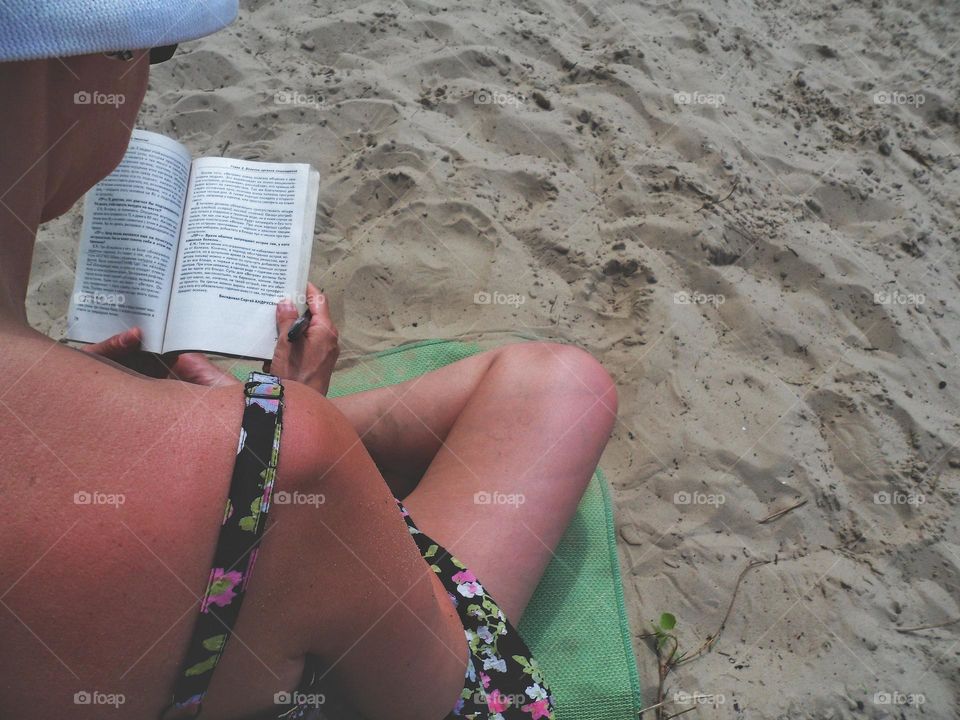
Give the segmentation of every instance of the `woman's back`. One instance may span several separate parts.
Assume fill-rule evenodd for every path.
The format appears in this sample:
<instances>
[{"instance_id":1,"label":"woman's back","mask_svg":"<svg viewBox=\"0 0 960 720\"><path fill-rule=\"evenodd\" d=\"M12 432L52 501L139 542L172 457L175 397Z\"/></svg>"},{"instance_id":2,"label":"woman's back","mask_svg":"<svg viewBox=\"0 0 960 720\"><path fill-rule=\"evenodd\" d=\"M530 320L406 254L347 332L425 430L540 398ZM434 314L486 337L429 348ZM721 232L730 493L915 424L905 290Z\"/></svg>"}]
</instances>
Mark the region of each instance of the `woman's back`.
<instances>
[{"instance_id":1,"label":"woman's back","mask_svg":"<svg viewBox=\"0 0 960 720\"><path fill-rule=\"evenodd\" d=\"M8 613L1 615L3 677L19 680L5 691L23 711L62 708L66 697L125 700L125 717L148 717L165 703L197 610L197 598L205 583L239 433L240 389L189 388L181 383L138 379L49 341L24 338L5 344L0 370L7 381L2 399L0 479L4 499L16 509L0 527L0 543L5 549L0 578ZM298 679L292 663L287 669L291 687ZM24 667L45 669L43 673L17 671ZM276 669L279 657L263 659Z\"/></svg>"},{"instance_id":2,"label":"woman's back","mask_svg":"<svg viewBox=\"0 0 960 720\"><path fill-rule=\"evenodd\" d=\"M137 377L38 336L19 332L2 346L0 373L7 379L0 402L0 490L11 511L0 528L0 583L7 612L0 614L0 672L5 679L0 704L15 717L53 717L76 701L76 717L116 717L114 707L122 702L124 717L152 718L168 703L206 584L237 448L242 410L242 386L211 388ZM450 662L449 646L463 645L462 629L425 577L385 488L364 487L362 468L350 482L349 469L359 470L347 447L355 435L321 396L293 384L287 389L286 428L281 447L278 489L316 492L321 474L330 501L310 508L275 505L239 622L204 705L204 717L240 717L273 707L274 696L297 688L307 652L336 659L385 614L399 611L371 572L390 577L405 569L420 582L398 588L425 618L441 614L448 622L433 630L443 643L418 642L423 652L413 667L396 666L391 642L367 648L368 660L379 656L399 684L423 684L422 696L438 695L438 708L448 708L462 683L463 663ZM382 522L393 541L379 539L376 527L364 532L357 512ZM448 677L446 683L424 682L431 671ZM350 684L354 659L339 666ZM411 632L424 633L416 619L406 618ZM334 470L327 455L345 456Z\"/></svg>"}]
</instances>

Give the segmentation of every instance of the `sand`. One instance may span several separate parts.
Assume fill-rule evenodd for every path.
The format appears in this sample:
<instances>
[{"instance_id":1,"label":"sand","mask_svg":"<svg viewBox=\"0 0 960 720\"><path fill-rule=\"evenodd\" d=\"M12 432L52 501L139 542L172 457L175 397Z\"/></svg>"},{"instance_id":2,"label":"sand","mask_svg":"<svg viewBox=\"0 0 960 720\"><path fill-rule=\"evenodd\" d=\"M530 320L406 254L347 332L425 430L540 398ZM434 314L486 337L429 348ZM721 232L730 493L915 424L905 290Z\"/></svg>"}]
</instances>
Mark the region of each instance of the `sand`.
<instances>
[{"instance_id":1,"label":"sand","mask_svg":"<svg viewBox=\"0 0 960 720\"><path fill-rule=\"evenodd\" d=\"M613 2L314 2L246 2L239 22L218 36L183 47L176 61L155 69L140 125L182 139L197 154L311 162L323 175L312 276L331 296L346 359L423 337L469 337L497 343L515 332L583 345L604 361L619 385L622 413L602 463L613 485L627 601L636 636L665 610L677 615L680 649L693 650L718 629L740 572L751 559L775 560L746 574L715 650L671 675L666 691L706 694L694 718L956 717L960 624L905 634L895 629L960 618L958 293L960 261L957 100L960 6L947 2ZM76 210L45 228L36 251L29 315L35 326L59 338L72 285L80 216ZM647 701L656 695L656 659L646 640L635 639ZM770 522L763 519L802 500L805 504Z\"/></svg>"}]
</instances>

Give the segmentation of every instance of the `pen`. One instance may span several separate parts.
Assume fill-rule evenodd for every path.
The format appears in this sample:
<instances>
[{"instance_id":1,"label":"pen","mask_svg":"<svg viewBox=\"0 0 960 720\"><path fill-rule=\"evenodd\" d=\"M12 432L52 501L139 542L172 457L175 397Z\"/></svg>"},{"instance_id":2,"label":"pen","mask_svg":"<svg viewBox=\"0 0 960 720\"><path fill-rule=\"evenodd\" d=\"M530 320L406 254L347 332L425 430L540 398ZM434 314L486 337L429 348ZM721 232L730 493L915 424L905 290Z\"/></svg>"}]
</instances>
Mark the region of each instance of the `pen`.
<instances>
[{"instance_id":1,"label":"pen","mask_svg":"<svg viewBox=\"0 0 960 720\"><path fill-rule=\"evenodd\" d=\"M305 331L310 321L312 314L308 307L304 312L293 324L287 334L288 341L292 342L298 339Z\"/></svg>"}]
</instances>

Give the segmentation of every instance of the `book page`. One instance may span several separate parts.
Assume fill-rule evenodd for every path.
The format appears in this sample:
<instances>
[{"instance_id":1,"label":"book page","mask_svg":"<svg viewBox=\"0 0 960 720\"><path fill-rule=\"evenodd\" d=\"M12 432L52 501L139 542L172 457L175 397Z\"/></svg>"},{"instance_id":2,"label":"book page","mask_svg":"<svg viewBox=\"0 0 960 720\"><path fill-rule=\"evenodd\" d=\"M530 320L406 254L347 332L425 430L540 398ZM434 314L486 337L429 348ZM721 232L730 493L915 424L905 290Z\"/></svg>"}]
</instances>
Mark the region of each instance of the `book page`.
<instances>
[{"instance_id":1,"label":"book page","mask_svg":"<svg viewBox=\"0 0 960 720\"><path fill-rule=\"evenodd\" d=\"M302 295L301 262L305 233L309 234L307 249L311 243L316 206L315 193L311 193L311 170L308 165L251 162L221 158L204 158L194 161L185 210L164 346L165 351L199 350L246 357L271 358L277 338L274 306L281 298ZM311 194L314 206L306 207Z\"/></svg>"},{"instance_id":2,"label":"book page","mask_svg":"<svg viewBox=\"0 0 960 720\"><path fill-rule=\"evenodd\" d=\"M181 221L188 185L191 159L187 149L175 141L155 133L135 130L126 154L117 169L93 188L85 197L83 222L75 283L68 316L68 339L84 342L98 342L138 325L143 331L143 350L161 352L177 252Z\"/></svg>"}]
</instances>

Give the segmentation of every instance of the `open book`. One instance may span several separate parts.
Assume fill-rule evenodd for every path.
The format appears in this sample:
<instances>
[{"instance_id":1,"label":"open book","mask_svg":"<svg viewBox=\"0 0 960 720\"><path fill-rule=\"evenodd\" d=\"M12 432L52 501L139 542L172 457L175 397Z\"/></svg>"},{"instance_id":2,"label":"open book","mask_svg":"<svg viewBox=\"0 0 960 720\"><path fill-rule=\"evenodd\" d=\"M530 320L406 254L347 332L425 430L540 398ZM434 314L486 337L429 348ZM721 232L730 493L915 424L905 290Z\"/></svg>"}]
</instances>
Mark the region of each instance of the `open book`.
<instances>
[{"instance_id":1,"label":"open book","mask_svg":"<svg viewBox=\"0 0 960 720\"><path fill-rule=\"evenodd\" d=\"M301 311L311 253L320 175L308 165L253 162L216 157L193 159L182 144L156 133L135 130L125 157L115 171L92 189L86 196L76 279L68 317L68 339L96 343L136 325L143 329L143 349L154 353L193 350L269 360L278 339L274 307L281 298L292 298Z\"/></svg>"}]
</instances>

